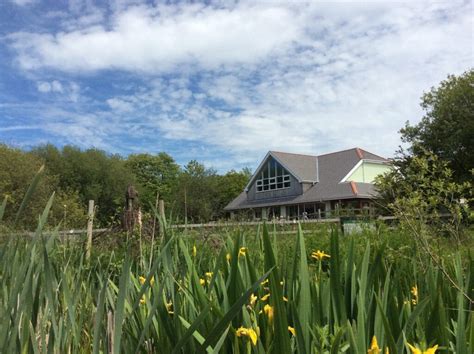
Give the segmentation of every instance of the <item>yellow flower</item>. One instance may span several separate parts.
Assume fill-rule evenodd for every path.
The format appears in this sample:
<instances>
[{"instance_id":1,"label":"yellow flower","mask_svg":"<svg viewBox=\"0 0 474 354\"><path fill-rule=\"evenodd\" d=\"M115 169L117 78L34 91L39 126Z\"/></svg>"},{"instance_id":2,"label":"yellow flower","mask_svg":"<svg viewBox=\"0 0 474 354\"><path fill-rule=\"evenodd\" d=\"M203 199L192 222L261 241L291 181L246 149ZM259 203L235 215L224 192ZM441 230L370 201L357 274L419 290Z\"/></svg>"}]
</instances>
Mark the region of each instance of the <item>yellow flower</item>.
<instances>
[{"instance_id":1,"label":"yellow flower","mask_svg":"<svg viewBox=\"0 0 474 354\"><path fill-rule=\"evenodd\" d=\"M267 301L270 296L270 293L269 293L265 295L261 298L261 301Z\"/></svg>"},{"instance_id":2,"label":"yellow flower","mask_svg":"<svg viewBox=\"0 0 474 354\"><path fill-rule=\"evenodd\" d=\"M241 247L239 250L239 257L242 256L246 256L247 248L245 247Z\"/></svg>"},{"instance_id":3,"label":"yellow flower","mask_svg":"<svg viewBox=\"0 0 474 354\"><path fill-rule=\"evenodd\" d=\"M267 277L267 279L260 283L260 285L263 285L261 286L268 284L269 283L269 279Z\"/></svg>"},{"instance_id":4,"label":"yellow flower","mask_svg":"<svg viewBox=\"0 0 474 354\"><path fill-rule=\"evenodd\" d=\"M196 257L197 253L197 249L195 245L193 245L192 252L193 257Z\"/></svg>"},{"instance_id":5,"label":"yellow flower","mask_svg":"<svg viewBox=\"0 0 474 354\"><path fill-rule=\"evenodd\" d=\"M267 315L269 322L272 322L273 320L274 311L273 307L267 304L268 305L265 305L263 310L266 315Z\"/></svg>"},{"instance_id":6,"label":"yellow flower","mask_svg":"<svg viewBox=\"0 0 474 354\"><path fill-rule=\"evenodd\" d=\"M165 303L166 308L169 314L174 314L173 307L173 305L171 301L169 303Z\"/></svg>"},{"instance_id":7,"label":"yellow flower","mask_svg":"<svg viewBox=\"0 0 474 354\"><path fill-rule=\"evenodd\" d=\"M250 304L253 308L255 306L256 300L259 298L256 295L252 294L250 296Z\"/></svg>"},{"instance_id":8,"label":"yellow flower","mask_svg":"<svg viewBox=\"0 0 474 354\"><path fill-rule=\"evenodd\" d=\"M231 256L229 252L228 254L227 252L226 257L227 262L230 262L231 260Z\"/></svg>"},{"instance_id":9,"label":"yellow flower","mask_svg":"<svg viewBox=\"0 0 474 354\"><path fill-rule=\"evenodd\" d=\"M145 283L146 279L145 277L141 276L139 276L139 281L142 286ZM150 285L153 286L154 284L154 275L150 280Z\"/></svg>"},{"instance_id":10,"label":"yellow flower","mask_svg":"<svg viewBox=\"0 0 474 354\"><path fill-rule=\"evenodd\" d=\"M435 354L436 351L438 347L438 345L436 345L424 351L420 351L422 350L418 348L413 346L408 343L407 344L413 354Z\"/></svg>"},{"instance_id":11,"label":"yellow flower","mask_svg":"<svg viewBox=\"0 0 474 354\"><path fill-rule=\"evenodd\" d=\"M296 332L294 328L290 326L288 326L288 331L294 336L296 336Z\"/></svg>"},{"instance_id":12,"label":"yellow flower","mask_svg":"<svg viewBox=\"0 0 474 354\"><path fill-rule=\"evenodd\" d=\"M418 290L417 285L416 285L412 287L410 292L413 296L413 297L411 301L413 305L416 305L418 302Z\"/></svg>"},{"instance_id":13,"label":"yellow flower","mask_svg":"<svg viewBox=\"0 0 474 354\"><path fill-rule=\"evenodd\" d=\"M283 295L283 300L284 302L288 302L288 298L284 296Z\"/></svg>"},{"instance_id":14,"label":"yellow flower","mask_svg":"<svg viewBox=\"0 0 474 354\"><path fill-rule=\"evenodd\" d=\"M330 255L323 252L323 251L318 250L313 252L312 251L311 257L319 261L321 261L325 258L330 258Z\"/></svg>"},{"instance_id":15,"label":"yellow flower","mask_svg":"<svg viewBox=\"0 0 474 354\"><path fill-rule=\"evenodd\" d=\"M206 272L205 275L208 279L210 282L211 277L212 279L213 273L214 272Z\"/></svg>"},{"instance_id":16,"label":"yellow flower","mask_svg":"<svg viewBox=\"0 0 474 354\"><path fill-rule=\"evenodd\" d=\"M141 306L142 305L146 303L145 295L143 295L139 302L140 302Z\"/></svg>"},{"instance_id":17,"label":"yellow flower","mask_svg":"<svg viewBox=\"0 0 474 354\"><path fill-rule=\"evenodd\" d=\"M374 335L371 342L371 345L367 352L369 354L377 354L381 352L381 351L378 345L377 340L375 335Z\"/></svg>"},{"instance_id":18,"label":"yellow flower","mask_svg":"<svg viewBox=\"0 0 474 354\"><path fill-rule=\"evenodd\" d=\"M248 328L240 327L241 328L237 329L236 334L238 337L242 337L245 336L249 338L254 346L256 345L257 341L257 333L252 328Z\"/></svg>"},{"instance_id":19,"label":"yellow flower","mask_svg":"<svg viewBox=\"0 0 474 354\"><path fill-rule=\"evenodd\" d=\"M206 280L202 278L200 278L199 282L200 280L200 285L204 286L206 284Z\"/></svg>"}]
</instances>

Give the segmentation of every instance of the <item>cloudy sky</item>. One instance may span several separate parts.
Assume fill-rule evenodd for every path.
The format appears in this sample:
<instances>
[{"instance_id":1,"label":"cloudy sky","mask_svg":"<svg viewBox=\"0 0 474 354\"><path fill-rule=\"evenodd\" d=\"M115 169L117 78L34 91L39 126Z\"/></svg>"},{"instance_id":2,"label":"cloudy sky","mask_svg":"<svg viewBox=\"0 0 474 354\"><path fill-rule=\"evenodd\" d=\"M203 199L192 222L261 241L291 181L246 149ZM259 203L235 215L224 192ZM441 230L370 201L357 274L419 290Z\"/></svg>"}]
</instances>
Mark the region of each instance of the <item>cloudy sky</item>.
<instances>
[{"instance_id":1,"label":"cloudy sky","mask_svg":"<svg viewBox=\"0 0 474 354\"><path fill-rule=\"evenodd\" d=\"M221 171L246 166L255 167L268 150L319 154L357 146L390 157L400 143L398 131L408 119L415 124L424 114L419 106L421 94L450 74L460 74L474 65L473 42L473 6L471 1L299 1L221 2L200 4L116 0L104 1L82 0L0 0L0 142L26 149L34 145L50 142L59 146L73 144L83 148L94 147L121 154L167 151L181 164L194 158Z\"/></svg>"}]
</instances>

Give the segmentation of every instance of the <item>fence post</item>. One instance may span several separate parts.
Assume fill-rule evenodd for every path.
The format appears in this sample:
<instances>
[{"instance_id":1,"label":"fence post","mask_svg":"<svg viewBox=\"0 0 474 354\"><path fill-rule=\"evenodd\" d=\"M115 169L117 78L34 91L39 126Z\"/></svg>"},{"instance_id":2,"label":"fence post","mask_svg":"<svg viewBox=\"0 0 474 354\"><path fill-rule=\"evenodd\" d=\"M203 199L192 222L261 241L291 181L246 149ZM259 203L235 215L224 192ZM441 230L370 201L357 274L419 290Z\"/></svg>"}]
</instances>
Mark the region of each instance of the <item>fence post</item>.
<instances>
[{"instance_id":1,"label":"fence post","mask_svg":"<svg viewBox=\"0 0 474 354\"><path fill-rule=\"evenodd\" d=\"M89 261L90 259L92 244L93 221L94 215L94 200L89 200L88 211L87 233L86 256L86 260Z\"/></svg>"}]
</instances>

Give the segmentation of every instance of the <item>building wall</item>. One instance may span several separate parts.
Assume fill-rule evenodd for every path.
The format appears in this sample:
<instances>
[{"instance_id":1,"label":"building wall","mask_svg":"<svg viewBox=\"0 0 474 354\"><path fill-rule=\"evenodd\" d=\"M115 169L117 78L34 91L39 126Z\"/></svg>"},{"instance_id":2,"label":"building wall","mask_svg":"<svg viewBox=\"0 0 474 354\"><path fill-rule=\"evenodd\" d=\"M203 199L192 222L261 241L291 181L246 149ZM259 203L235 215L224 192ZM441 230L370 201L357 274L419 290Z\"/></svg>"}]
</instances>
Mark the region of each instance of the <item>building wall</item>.
<instances>
[{"instance_id":1,"label":"building wall","mask_svg":"<svg viewBox=\"0 0 474 354\"><path fill-rule=\"evenodd\" d=\"M390 166L387 165L368 162L363 162L347 179L347 181L352 181L362 183L373 183L376 176L380 175L390 170Z\"/></svg>"},{"instance_id":2,"label":"building wall","mask_svg":"<svg viewBox=\"0 0 474 354\"><path fill-rule=\"evenodd\" d=\"M256 185L255 180L249 188L247 194L247 198L249 201L260 200L264 199L277 198L289 196L293 196L302 194L302 187L298 180L291 176L290 177L290 188L281 189L261 192L256 192Z\"/></svg>"}]
</instances>

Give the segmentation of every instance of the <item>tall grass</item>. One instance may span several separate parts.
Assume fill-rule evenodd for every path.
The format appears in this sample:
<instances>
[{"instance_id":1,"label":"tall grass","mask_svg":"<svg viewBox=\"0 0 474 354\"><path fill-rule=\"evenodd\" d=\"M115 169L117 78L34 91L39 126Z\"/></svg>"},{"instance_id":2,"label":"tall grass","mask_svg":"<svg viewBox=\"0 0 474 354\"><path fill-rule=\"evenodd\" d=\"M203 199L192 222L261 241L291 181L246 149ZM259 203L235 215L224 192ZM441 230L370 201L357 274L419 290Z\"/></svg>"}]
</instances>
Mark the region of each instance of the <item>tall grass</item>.
<instances>
[{"instance_id":1,"label":"tall grass","mask_svg":"<svg viewBox=\"0 0 474 354\"><path fill-rule=\"evenodd\" d=\"M427 258L422 271L415 259L387 259L385 245L367 245L362 253L354 245L353 238L343 250L337 230L332 230L329 249L324 250L329 256L319 260L308 256L303 232L300 228L293 240L293 256L279 257L276 251L275 237L266 225L262 225L262 232L244 233L237 231L222 235L224 242L216 258L203 262L204 250L199 248L194 251L192 240L165 227L163 241L147 255L145 251L134 257L132 248L123 256L120 273L115 271L115 258L100 259L90 264L86 262L84 247L79 243L67 245L60 241L57 232L46 238L42 233L53 199L52 197L39 220L35 236L31 239L5 238L0 246L0 353L233 353L367 353L375 335L380 349L392 353L409 353L408 343L424 349L438 344L438 352L474 353L474 316L468 299L445 280L442 273ZM473 259L463 259L458 255L444 262L445 269L466 294L474 294ZM0 215L5 207L2 203Z\"/></svg>"}]
</instances>

